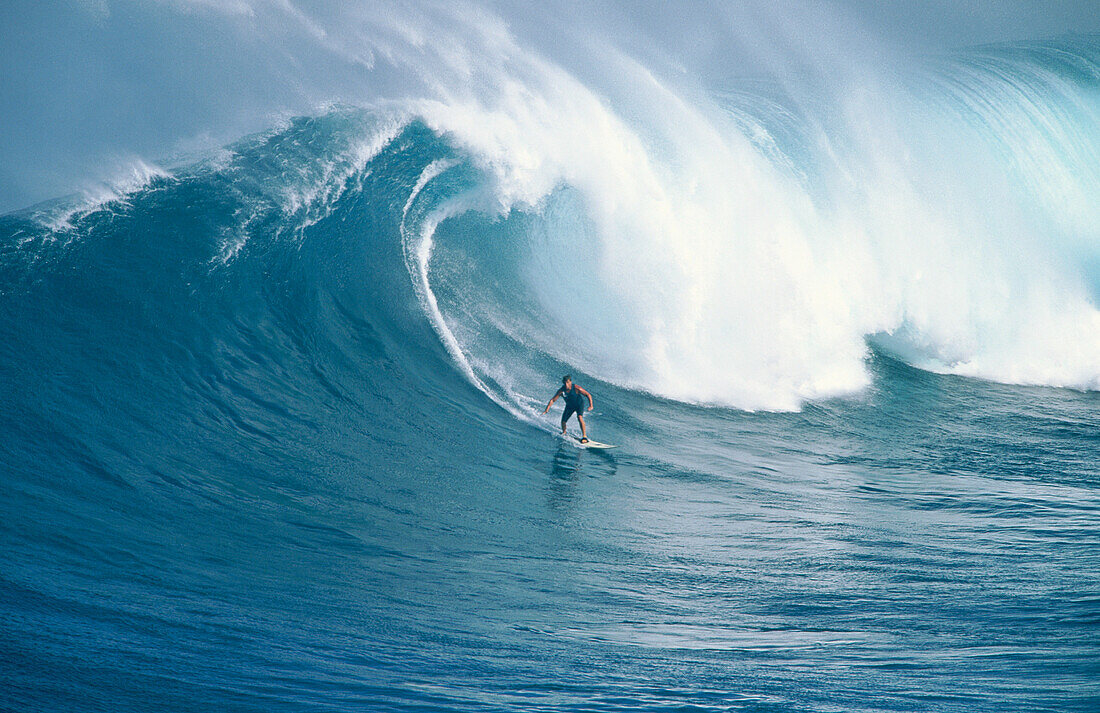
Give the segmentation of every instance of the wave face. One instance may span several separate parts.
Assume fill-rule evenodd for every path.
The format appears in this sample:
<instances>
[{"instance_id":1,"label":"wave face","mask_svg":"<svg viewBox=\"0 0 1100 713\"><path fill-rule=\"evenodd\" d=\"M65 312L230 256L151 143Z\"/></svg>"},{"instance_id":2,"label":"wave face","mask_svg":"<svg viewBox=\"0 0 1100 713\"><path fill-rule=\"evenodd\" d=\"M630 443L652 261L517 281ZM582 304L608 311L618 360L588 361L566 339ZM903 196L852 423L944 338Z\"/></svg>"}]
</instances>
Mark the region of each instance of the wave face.
<instances>
[{"instance_id":1,"label":"wave face","mask_svg":"<svg viewBox=\"0 0 1100 713\"><path fill-rule=\"evenodd\" d=\"M0 569L0 706L26 710L409 710L1089 710L1097 704L1098 538L1100 339L1100 45L1093 39L985 47L912 67L903 75L808 90L767 78L703 93L671 85L625 56L613 59L614 86L583 80L496 30L479 35L463 67L470 91L443 75L435 92L367 107L338 106L287 121L181 168L142 164L97 192L0 217L0 348L3 565ZM596 394L593 436L622 446L610 454L575 449L540 410L566 371Z\"/></svg>"}]
</instances>

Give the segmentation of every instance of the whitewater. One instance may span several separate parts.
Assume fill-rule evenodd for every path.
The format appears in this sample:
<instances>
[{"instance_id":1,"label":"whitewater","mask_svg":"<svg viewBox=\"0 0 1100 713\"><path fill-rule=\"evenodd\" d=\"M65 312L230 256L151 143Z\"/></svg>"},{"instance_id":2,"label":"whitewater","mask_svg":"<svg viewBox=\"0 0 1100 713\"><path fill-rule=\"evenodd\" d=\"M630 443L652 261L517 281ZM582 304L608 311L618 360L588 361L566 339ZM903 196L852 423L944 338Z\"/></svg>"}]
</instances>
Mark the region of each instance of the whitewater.
<instances>
[{"instance_id":1,"label":"whitewater","mask_svg":"<svg viewBox=\"0 0 1100 713\"><path fill-rule=\"evenodd\" d=\"M685 5L677 19L649 5L634 18L615 5L543 7L182 2L84 4L72 11L97 32L202 28L215 58L223 41L308 93L308 107L264 106L260 127L223 141L185 140L175 155L118 154L103 173L68 176L71 193L0 215L0 545L0 708L7 710L412 710L1093 711L1100 701L1100 36L1065 32L935 48L904 46L892 35L856 26L841 5ZM618 450L579 450L542 411L566 372L596 396L589 432Z\"/></svg>"}]
</instances>

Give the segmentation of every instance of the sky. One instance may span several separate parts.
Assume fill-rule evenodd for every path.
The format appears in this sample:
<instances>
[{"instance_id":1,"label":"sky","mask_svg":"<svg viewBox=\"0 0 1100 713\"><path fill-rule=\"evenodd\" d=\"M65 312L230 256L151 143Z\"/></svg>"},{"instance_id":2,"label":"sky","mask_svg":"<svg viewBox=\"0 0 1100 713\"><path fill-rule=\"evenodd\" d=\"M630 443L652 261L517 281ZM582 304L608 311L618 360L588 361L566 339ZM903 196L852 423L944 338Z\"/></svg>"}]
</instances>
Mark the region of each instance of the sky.
<instances>
[{"instance_id":1,"label":"sky","mask_svg":"<svg viewBox=\"0 0 1100 713\"><path fill-rule=\"evenodd\" d=\"M198 154L270 126L288 115L309 113L330 102L361 103L416 93L423 78L401 66L401 42L420 52L434 37L411 32L421 14L447 17L442 4L276 0L4 0L0 14L0 212L8 212L110 180L136 160L159 164ZM897 54L939 52L976 44L1057 37L1070 33L1100 33L1098 2L939 0L896 2L837 0L830 2L551 2L494 2L460 5L469 16L500 23L524 45L564 66L583 80L585 71L598 71L601 51L613 48L664 74L681 74L703 88L721 88L724 82L781 64L787 71L845 61L851 51L865 60L884 48Z\"/></svg>"}]
</instances>

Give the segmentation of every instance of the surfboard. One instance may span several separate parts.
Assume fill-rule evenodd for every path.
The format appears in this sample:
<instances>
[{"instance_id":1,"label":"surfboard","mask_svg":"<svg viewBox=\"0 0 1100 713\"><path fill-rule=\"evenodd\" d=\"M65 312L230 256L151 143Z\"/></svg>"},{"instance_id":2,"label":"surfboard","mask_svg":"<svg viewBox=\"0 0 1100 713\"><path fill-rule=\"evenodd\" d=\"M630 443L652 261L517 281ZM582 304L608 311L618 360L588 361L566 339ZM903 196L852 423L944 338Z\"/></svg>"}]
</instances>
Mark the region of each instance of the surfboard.
<instances>
[{"instance_id":1,"label":"surfboard","mask_svg":"<svg viewBox=\"0 0 1100 713\"><path fill-rule=\"evenodd\" d=\"M582 448L605 449L615 448L619 446L597 442L590 439L587 443L582 443L580 437L573 436L574 440L576 440L578 446Z\"/></svg>"}]
</instances>

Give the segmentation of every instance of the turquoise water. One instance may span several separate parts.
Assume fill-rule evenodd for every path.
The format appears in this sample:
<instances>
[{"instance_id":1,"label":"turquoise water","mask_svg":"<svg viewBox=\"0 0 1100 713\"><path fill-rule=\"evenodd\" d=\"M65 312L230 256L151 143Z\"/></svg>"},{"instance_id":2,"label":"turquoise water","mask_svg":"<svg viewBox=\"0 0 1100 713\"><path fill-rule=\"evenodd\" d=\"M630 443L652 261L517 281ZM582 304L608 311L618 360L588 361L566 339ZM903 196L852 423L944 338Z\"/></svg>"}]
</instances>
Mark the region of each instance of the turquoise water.
<instances>
[{"instance_id":1,"label":"turquoise water","mask_svg":"<svg viewBox=\"0 0 1100 713\"><path fill-rule=\"evenodd\" d=\"M606 262L631 257L603 243L598 192L579 172L495 213L485 207L507 190L477 148L425 118L334 108L244 140L208 161L150 175L101 201L60 201L0 218L0 482L0 707L11 710L126 711L424 710L1091 711L1100 707L1100 406L1088 340L1047 344L1076 354L1077 366L1039 379L1025 364L1015 385L981 349L952 361L943 355L961 347L923 320L919 299L895 326L858 335L863 348L827 375L805 365L820 345L848 344L823 328L776 351L741 353L759 334L717 345L660 329L671 359L689 343L702 355L690 373L661 370L649 326L692 310L671 311L688 276L689 251L668 253L679 271L616 286ZM583 451L555 435L556 419L537 415L567 370L596 397L590 433L618 450ZM810 183L831 172L799 155L789 139L768 145L773 161L800 161ZM738 296L720 291L693 304L711 315ZM992 318L975 334L1005 340ZM656 283L660 300L631 300Z\"/></svg>"}]
</instances>

